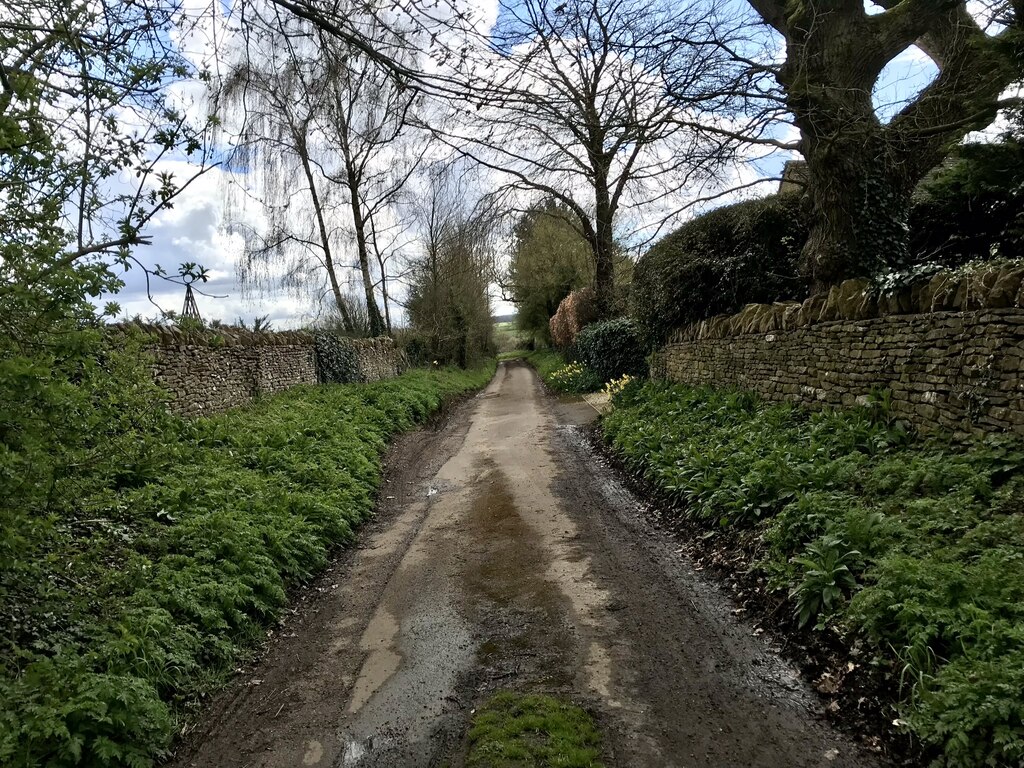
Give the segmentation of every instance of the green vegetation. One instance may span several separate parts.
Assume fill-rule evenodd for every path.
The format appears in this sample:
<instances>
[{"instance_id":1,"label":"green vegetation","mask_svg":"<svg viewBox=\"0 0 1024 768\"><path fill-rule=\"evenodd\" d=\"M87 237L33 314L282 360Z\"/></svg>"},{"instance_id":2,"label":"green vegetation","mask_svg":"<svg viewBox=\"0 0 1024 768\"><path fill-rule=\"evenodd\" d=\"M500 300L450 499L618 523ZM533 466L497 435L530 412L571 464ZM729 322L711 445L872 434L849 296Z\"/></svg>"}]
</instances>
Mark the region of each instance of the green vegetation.
<instances>
[{"instance_id":1,"label":"green vegetation","mask_svg":"<svg viewBox=\"0 0 1024 768\"><path fill-rule=\"evenodd\" d=\"M631 312L652 340L663 341L671 331L688 323L715 315L733 313L749 303L768 303L782 299L803 299L807 292L805 281L799 275L800 252L807 237L809 224L798 194L783 194L719 208L688 222L653 245L637 264L633 279Z\"/></svg>"},{"instance_id":2,"label":"green vegetation","mask_svg":"<svg viewBox=\"0 0 1024 768\"><path fill-rule=\"evenodd\" d=\"M573 222L574 214L563 205L551 199L547 199L527 210L518 220L513 230L513 246L506 279L517 308L517 325L520 330L536 339L539 344L551 344L549 320L555 313L560 302L572 291L583 287L591 282L594 270L591 247L578 231Z\"/></svg>"},{"instance_id":3,"label":"green vegetation","mask_svg":"<svg viewBox=\"0 0 1024 768\"><path fill-rule=\"evenodd\" d=\"M647 374L646 349L641 330L637 323L628 317L590 324L577 335L572 349L574 357L595 375L598 381L602 384L623 376L643 376Z\"/></svg>"},{"instance_id":4,"label":"green vegetation","mask_svg":"<svg viewBox=\"0 0 1024 768\"><path fill-rule=\"evenodd\" d=\"M603 768L600 760L601 736L592 718L580 707L543 695L526 695L503 692L494 696L475 714L469 734L470 749L466 764L471 768Z\"/></svg>"},{"instance_id":5,"label":"green vegetation","mask_svg":"<svg viewBox=\"0 0 1024 768\"><path fill-rule=\"evenodd\" d=\"M605 439L632 468L678 505L680 515L713 528L753 529L757 534L749 544L759 570L790 600L794 622L813 632L833 631L872 650L870 663L886 671L901 694L899 713L907 729L939 756L939 764L950 766L1017 765L1024 761L1024 508L1024 451L1018 443L998 439L961 448L914 437L888 419L883 398L862 409L811 414L791 405L767 405L748 393L721 392L655 383L629 385L614 398L615 409L602 422Z\"/></svg>"},{"instance_id":6,"label":"green vegetation","mask_svg":"<svg viewBox=\"0 0 1024 768\"><path fill-rule=\"evenodd\" d=\"M51 386L40 391L62 407L56 415L27 401L18 412L36 421L13 431L5 413L5 435L23 435L22 445L5 441L1 479L6 500L0 521L0 614L3 618L0 690L0 764L7 766L146 766L166 750L179 719L198 698L224 682L285 604L288 589L308 580L324 566L331 549L351 540L354 527L371 515L383 451L390 436L425 420L447 398L484 385L494 369L413 371L393 380L366 385L331 385L298 388L237 411L188 423L167 415L151 401L152 387L141 388L137 401L116 388L117 397L101 394L103 382L144 382L130 356L110 355L105 365L84 363L81 372L91 387ZM49 445L34 429L45 417L80 438L67 447Z\"/></svg>"},{"instance_id":7,"label":"green vegetation","mask_svg":"<svg viewBox=\"0 0 1024 768\"><path fill-rule=\"evenodd\" d=\"M547 383L553 372L565 366L566 362L565 358L559 353L550 349L540 349L528 353L524 356L530 364L537 370L539 376Z\"/></svg>"},{"instance_id":8,"label":"green vegetation","mask_svg":"<svg viewBox=\"0 0 1024 768\"><path fill-rule=\"evenodd\" d=\"M597 391L601 388L602 382L591 370L576 362L567 362L561 354L552 350L537 350L524 355L525 359L536 369L538 374L548 387L554 391L565 394L579 394Z\"/></svg>"},{"instance_id":9,"label":"green vegetation","mask_svg":"<svg viewBox=\"0 0 1024 768\"><path fill-rule=\"evenodd\" d=\"M1024 250L1024 140L1008 137L1002 142L965 144L955 148L946 162L931 172L916 189L910 210L910 242L915 261L926 261L956 268L970 261L1019 256Z\"/></svg>"},{"instance_id":10,"label":"green vegetation","mask_svg":"<svg viewBox=\"0 0 1024 768\"><path fill-rule=\"evenodd\" d=\"M423 252L412 259L402 280L409 288L404 304L411 329L402 345L413 364L455 364L465 369L495 354L489 291L494 272L492 241L495 220L484 206L473 204L465 172L450 164L432 166L425 196L414 205L423 240Z\"/></svg>"},{"instance_id":11,"label":"green vegetation","mask_svg":"<svg viewBox=\"0 0 1024 768\"><path fill-rule=\"evenodd\" d=\"M715 315L735 313L748 303L769 303L781 300L801 300L807 297L807 282L800 272L801 255L813 218L800 194L786 193L717 208L692 220L655 243L638 262L633 277L631 312L651 339L664 342L674 329ZM1002 142L964 144L953 150L948 161L932 170L917 187L909 207L909 259L904 270L931 264L954 268L971 261L1016 257L1024 247L1024 141L1007 136ZM868 278L878 279L891 272L892 266Z\"/></svg>"},{"instance_id":12,"label":"green vegetation","mask_svg":"<svg viewBox=\"0 0 1024 768\"><path fill-rule=\"evenodd\" d=\"M517 328L515 320L493 323L493 339L499 354L517 351L524 347L532 345L532 336L521 331Z\"/></svg>"},{"instance_id":13,"label":"green vegetation","mask_svg":"<svg viewBox=\"0 0 1024 768\"><path fill-rule=\"evenodd\" d=\"M547 376L543 377L546 384L554 391L566 394L581 394L596 391L601 388L603 382L594 372L579 362L571 362L552 370Z\"/></svg>"},{"instance_id":14,"label":"green vegetation","mask_svg":"<svg viewBox=\"0 0 1024 768\"><path fill-rule=\"evenodd\" d=\"M533 365L544 382L554 391L570 394L579 394L597 391L605 384L616 379L646 375L647 365L639 328L633 320L625 318L589 324L578 335L576 341L565 355L550 349L540 350L514 355L524 358Z\"/></svg>"}]
</instances>

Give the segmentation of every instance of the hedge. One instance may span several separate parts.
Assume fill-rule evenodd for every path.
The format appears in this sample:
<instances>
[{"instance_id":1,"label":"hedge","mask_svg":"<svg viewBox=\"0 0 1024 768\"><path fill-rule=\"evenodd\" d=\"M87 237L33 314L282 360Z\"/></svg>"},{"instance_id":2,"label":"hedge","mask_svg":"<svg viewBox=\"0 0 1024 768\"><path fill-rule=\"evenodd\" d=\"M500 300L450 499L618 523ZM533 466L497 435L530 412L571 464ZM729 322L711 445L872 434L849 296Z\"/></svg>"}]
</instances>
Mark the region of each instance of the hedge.
<instances>
[{"instance_id":1,"label":"hedge","mask_svg":"<svg viewBox=\"0 0 1024 768\"><path fill-rule=\"evenodd\" d=\"M808 233L807 215L802 211L799 195L787 194L737 204L717 209L691 221L656 243L639 261L634 272L630 314L636 317L643 332L654 342L664 341L672 330L713 315L733 313L749 303L768 303L781 299L801 299L807 296L807 285L799 274L799 255Z\"/></svg>"},{"instance_id":2,"label":"hedge","mask_svg":"<svg viewBox=\"0 0 1024 768\"><path fill-rule=\"evenodd\" d=\"M600 382L605 383L624 375L643 376L647 374L646 351L642 330L634 319L620 318L587 325L576 337L571 355L596 375Z\"/></svg>"}]
</instances>

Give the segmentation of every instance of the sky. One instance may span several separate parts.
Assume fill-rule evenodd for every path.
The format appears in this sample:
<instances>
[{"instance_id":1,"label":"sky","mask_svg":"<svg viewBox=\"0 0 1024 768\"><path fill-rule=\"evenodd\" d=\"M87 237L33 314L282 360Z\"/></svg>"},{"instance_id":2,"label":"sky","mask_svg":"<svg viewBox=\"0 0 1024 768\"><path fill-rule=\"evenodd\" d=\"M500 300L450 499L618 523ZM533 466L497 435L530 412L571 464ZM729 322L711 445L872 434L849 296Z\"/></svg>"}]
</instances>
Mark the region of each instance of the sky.
<instances>
[{"instance_id":1,"label":"sky","mask_svg":"<svg viewBox=\"0 0 1024 768\"><path fill-rule=\"evenodd\" d=\"M227 193L228 174L216 168L197 179L177 199L172 209L161 212L146 230L153 244L138 249L136 255L144 264L159 264L174 273L183 262L197 262L206 267L210 278L195 298L204 319L231 322L242 319L248 322L257 316L267 316L275 329L302 327L315 319L320 310L313 301L300 299L281 289L247 297L239 281L236 266L242 253L241 238L226 233L225 204ZM875 94L876 104L883 120L895 113L901 105L933 79L938 70L923 52L913 46L891 62L880 79ZM182 286L152 282L148 297L145 275L137 268L124 275L126 287L114 298L122 307L122 317L155 317L162 310L181 311L184 295ZM781 153L768 160L748 164L738 172L743 179L777 175L788 155ZM514 305L502 300L496 289L492 297L492 311L497 315L514 313ZM210 47L197 43L197 35L181 39L182 46L191 48L197 57L210 55ZM497 0L485 0L481 15L491 22L497 17ZM168 168L182 179L191 173L187 163L179 160L169 164ZM183 91L195 110L203 110L203 99L196 97L197 89L185 87Z\"/></svg>"}]
</instances>

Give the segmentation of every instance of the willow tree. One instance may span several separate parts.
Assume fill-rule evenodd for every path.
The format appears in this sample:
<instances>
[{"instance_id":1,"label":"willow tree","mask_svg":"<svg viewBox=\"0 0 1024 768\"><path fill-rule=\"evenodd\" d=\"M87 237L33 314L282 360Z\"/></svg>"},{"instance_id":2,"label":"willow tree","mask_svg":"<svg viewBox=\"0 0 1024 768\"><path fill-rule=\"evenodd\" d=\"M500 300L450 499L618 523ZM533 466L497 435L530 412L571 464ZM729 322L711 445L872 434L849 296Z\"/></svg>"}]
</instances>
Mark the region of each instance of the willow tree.
<instances>
[{"instance_id":1,"label":"willow tree","mask_svg":"<svg viewBox=\"0 0 1024 768\"><path fill-rule=\"evenodd\" d=\"M393 206L417 164L418 155L404 142L409 113L416 101L415 92L405 88L356 48L297 17L271 9L247 16L237 60L223 81L220 94L226 137L233 145L231 164L237 188L244 188L247 197L234 196L229 212L233 229L245 235L247 248L239 270L244 284L261 290L280 283L300 296L325 283L346 329L355 330L344 289L351 276L360 281L372 335L384 333L386 326L377 299L371 260L382 247L374 240L381 227L374 221ZM397 59L406 53L396 38L393 56ZM373 26L374 16L366 15L366 25Z\"/></svg>"},{"instance_id":2,"label":"willow tree","mask_svg":"<svg viewBox=\"0 0 1024 768\"><path fill-rule=\"evenodd\" d=\"M419 165L426 143L421 139L418 150L409 141L410 116L420 100L416 90L406 87L388 72L356 50L338 51L336 40L326 44L330 53L326 58L331 82L329 111L332 125L332 138L342 165L331 179L344 185L351 213L352 231L365 298L371 335L380 335L391 328L388 302L385 246L378 220L388 207L395 203ZM375 257L380 273L381 295L385 305L385 317L381 313L375 297L376 284L371 273L371 254ZM400 34L390 30L393 36L390 55L395 61L404 57ZM384 40L387 29L371 35L375 39Z\"/></svg>"},{"instance_id":3,"label":"willow tree","mask_svg":"<svg viewBox=\"0 0 1024 768\"><path fill-rule=\"evenodd\" d=\"M225 134L233 146L228 166L235 176L234 191L240 190L247 196L239 200L231 194L227 211L230 229L245 236L245 249L238 273L245 289L265 290L280 283L298 295L326 282L346 331L354 330L344 293L346 280L340 254L337 186L324 177L322 162L328 151L324 130L329 112L329 90L334 85L330 68L320 55L320 47L300 22L277 16L246 26L246 44L240 48L239 57L220 84L219 99ZM252 222L251 202L256 202L264 220Z\"/></svg>"},{"instance_id":4,"label":"willow tree","mask_svg":"<svg viewBox=\"0 0 1024 768\"><path fill-rule=\"evenodd\" d=\"M1006 102L1001 98L1017 75L1012 64L1012 51L1020 44L1021 2L969 4L961 0L873 0L878 13L868 13L862 0L749 0L756 12L785 38L785 61L776 73L801 136L800 148L808 164L807 188L814 209L811 232L803 252L804 272L819 289L849 277L863 276L905 264L909 257L907 219L911 194L918 182L968 133L989 126ZM937 65L940 74L886 123L877 115L872 99L873 88L887 64L912 45L918 45Z\"/></svg>"}]
</instances>

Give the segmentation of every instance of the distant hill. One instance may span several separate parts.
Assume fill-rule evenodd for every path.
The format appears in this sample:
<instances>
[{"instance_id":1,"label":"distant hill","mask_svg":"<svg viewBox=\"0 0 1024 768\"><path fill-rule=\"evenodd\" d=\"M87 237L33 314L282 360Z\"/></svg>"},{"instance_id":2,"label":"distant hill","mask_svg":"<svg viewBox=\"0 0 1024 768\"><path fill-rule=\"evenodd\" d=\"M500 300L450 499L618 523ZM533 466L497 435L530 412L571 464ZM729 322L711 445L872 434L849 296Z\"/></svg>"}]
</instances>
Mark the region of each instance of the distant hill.
<instances>
[{"instance_id":1,"label":"distant hill","mask_svg":"<svg viewBox=\"0 0 1024 768\"><path fill-rule=\"evenodd\" d=\"M495 316L493 322L498 323L515 322L516 318L516 314L505 314L507 315Z\"/></svg>"}]
</instances>

